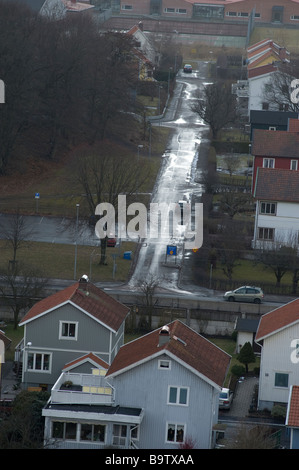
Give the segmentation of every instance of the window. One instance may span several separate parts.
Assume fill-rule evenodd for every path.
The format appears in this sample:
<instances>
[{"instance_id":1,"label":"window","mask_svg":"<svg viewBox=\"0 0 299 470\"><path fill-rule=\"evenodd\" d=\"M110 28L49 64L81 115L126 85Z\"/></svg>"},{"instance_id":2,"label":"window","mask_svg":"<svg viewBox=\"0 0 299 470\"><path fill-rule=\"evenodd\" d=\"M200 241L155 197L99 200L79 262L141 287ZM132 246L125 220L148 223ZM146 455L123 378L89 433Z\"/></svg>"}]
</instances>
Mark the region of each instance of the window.
<instances>
[{"instance_id":1,"label":"window","mask_svg":"<svg viewBox=\"0 0 299 470\"><path fill-rule=\"evenodd\" d=\"M67 440L72 440L89 441L102 443L105 442L105 438L106 426L101 424L80 423L72 422L52 421L52 438L56 439ZM77 430L80 433L77 440Z\"/></svg>"},{"instance_id":2,"label":"window","mask_svg":"<svg viewBox=\"0 0 299 470\"><path fill-rule=\"evenodd\" d=\"M260 205L260 213L263 214L272 215L276 215L276 203L266 202L261 202Z\"/></svg>"},{"instance_id":3,"label":"window","mask_svg":"<svg viewBox=\"0 0 299 470\"><path fill-rule=\"evenodd\" d=\"M53 422L52 425L52 437L56 439L71 440L76 440L76 438L77 424L73 422L61 422L57 421L59 422Z\"/></svg>"},{"instance_id":4,"label":"window","mask_svg":"<svg viewBox=\"0 0 299 470\"><path fill-rule=\"evenodd\" d=\"M168 404L184 405L188 405L188 388L186 387L179 387L169 386L168 393Z\"/></svg>"},{"instance_id":5,"label":"window","mask_svg":"<svg viewBox=\"0 0 299 470\"><path fill-rule=\"evenodd\" d=\"M278 387L283 387L287 388L288 386L288 377L289 377L287 373L275 373L275 386Z\"/></svg>"},{"instance_id":6,"label":"window","mask_svg":"<svg viewBox=\"0 0 299 470\"><path fill-rule=\"evenodd\" d=\"M158 363L158 368L161 369L170 369L171 367L171 361L167 360L159 360Z\"/></svg>"},{"instance_id":7,"label":"window","mask_svg":"<svg viewBox=\"0 0 299 470\"><path fill-rule=\"evenodd\" d=\"M226 16L233 16L233 17L237 16L237 12L229 11L227 13L226 11Z\"/></svg>"},{"instance_id":8,"label":"window","mask_svg":"<svg viewBox=\"0 0 299 470\"><path fill-rule=\"evenodd\" d=\"M274 240L274 229L272 228L264 228L260 227L258 230L258 238L261 240Z\"/></svg>"},{"instance_id":9,"label":"window","mask_svg":"<svg viewBox=\"0 0 299 470\"><path fill-rule=\"evenodd\" d=\"M275 160L272 158L264 158L263 161L263 168L274 168L274 166Z\"/></svg>"},{"instance_id":10,"label":"window","mask_svg":"<svg viewBox=\"0 0 299 470\"><path fill-rule=\"evenodd\" d=\"M276 127L274 126L269 126L269 130L271 130L276 131Z\"/></svg>"},{"instance_id":11,"label":"window","mask_svg":"<svg viewBox=\"0 0 299 470\"><path fill-rule=\"evenodd\" d=\"M175 8L164 8L164 12L167 13L175 13Z\"/></svg>"},{"instance_id":12,"label":"window","mask_svg":"<svg viewBox=\"0 0 299 470\"><path fill-rule=\"evenodd\" d=\"M262 105L262 110L268 110L269 108L269 103L265 102L263 102Z\"/></svg>"},{"instance_id":13,"label":"window","mask_svg":"<svg viewBox=\"0 0 299 470\"><path fill-rule=\"evenodd\" d=\"M290 18L292 20L294 20L299 21L299 15L291 15Z\"/></svg>"},{"instance_id":14,"label":"window","mask_svg":"<svg viewBox=\"0 0 299 470\"><path fill-rule=\"evenodd\" d=\"M298 160L291 160L290 165L290 169L293 170L297 170L298 168Z\"/></svg>"},{"instance_id":15,"label":"window","mask_svg":"<svg viewBox=\"0 0 299 470\"><path fill-rule=\"evenodd\" d=\"M119 445L124 446L126 443L127 430L127 426L125 425L114 424L113 427L113 445Z\"/></svg>"},{"instance_id":16,"label":"window","mask_svg":"<svg viewBox=\"0 0 299 470\"><path fill-rule=\"evenodd\" d=\"M27 370L43 372L49 372L50 370L50 362L51 356L50 354L40 353L33 353L29 352L28 354L27 361Z\"/></svg>"},{"instance_id":17,"label":"window","mask_svg":"<svg viewBox=\"0 0 299 470\"><path fill-rule=\"evenodd\" d=\"M178 8L180 9L176 9L176 13L182 14L186 14L187 13L186 9Z\"/></svg>"},{"instance_id":18,"label":"window","mask_svg":"<svg viewBox=\"0 0 299 470\"><path fill-rule=\"evenodd\" d=\"M84 441L88 441L105 442L105 426L100 424L93 424L83 423L85 424L81 424L80 435L80 440Z\"/></svg>"},{"instance_id":19,"label":"window","mask_svg":"<svg viewBox=\"0 0 299 470\"><path fill-rule=\"evenodd\" d=\"M131 439L134 440L139 440L139 426L133 425L131 425L130 428Z\"/></svg>"},{"instance_id":20,"label":"window","mask_svg":"<svg viewBox=\"0 0 299 470\"><path fill-rule=\"evenodd\" d=\"M167 434L166 441L169 442L180 443L184 442L185 426L181 424L169 423L167 425Z\"/></svg>"},{"instance_id":21,"label":"window","mask_svg":"<svg viewBox=\"0 0 299 470\"><path fill-rule=\"evenodd\" d=\"M247 12L238 12L238 16L241 17L248 17L249 15L249 13Z\"/></svg>"},{"instance_id":22,"label":"window","mask_svg":"<svg viewBox=\"0 0 299 470\"><path fill-rule=\"evenodd\" d=\"M122 5L121 8L123 10L132 10L133 8L133 6L131 5Z\"/></svg>"},{"instance_id":23,"label":"window","mask_svg":"<svg viewBox=\"0 0 299 470\"><path fill-rule=\"evenodd\" d=\"M59 339L68 339L77 340L77 336L78 324L77 322L72 322L60 321L60 328L59 335Z\"/></svg>"}]
</instances>

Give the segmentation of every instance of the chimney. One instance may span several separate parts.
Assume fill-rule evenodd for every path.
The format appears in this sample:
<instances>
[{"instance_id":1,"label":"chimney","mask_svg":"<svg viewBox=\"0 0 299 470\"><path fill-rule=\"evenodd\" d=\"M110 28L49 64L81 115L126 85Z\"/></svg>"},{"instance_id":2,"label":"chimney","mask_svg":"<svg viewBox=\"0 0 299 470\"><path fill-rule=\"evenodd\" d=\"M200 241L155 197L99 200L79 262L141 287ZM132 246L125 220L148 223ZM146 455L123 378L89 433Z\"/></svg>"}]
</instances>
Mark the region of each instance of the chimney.
<instances>
[{"instance_id":1,"label":"chimney","mask_svg":"<svg viewBox=\"0 0 299 470\"><path fill-rule=\"evenodd\" d=\"M141 20L138 24L139 29L142 31L143 31L143 24Z\"/></svg>"},{"instance_id":2,"label":"chimney","mask_svg":"<svg viewBox=\"0 0 299 470\"><path fill-rule=\"evenodd\" d=\"M89 280L88 276L87 275L83 275L79 280L79 289L80 287L83 291L87 291L87 287Z\"/></svg>"},{"instance_id":3,"label":"chimney","mask_svg":"<svg viewBox=\"0 0 299 470\"><path fill-rule=\"evenodd\" d=\"M158 345L159 347L164 345L168 343L170 339L170 336L169 327L165 325L165 326L162 327L159 333L159 343Z\"/></svg>"}]
</instances>

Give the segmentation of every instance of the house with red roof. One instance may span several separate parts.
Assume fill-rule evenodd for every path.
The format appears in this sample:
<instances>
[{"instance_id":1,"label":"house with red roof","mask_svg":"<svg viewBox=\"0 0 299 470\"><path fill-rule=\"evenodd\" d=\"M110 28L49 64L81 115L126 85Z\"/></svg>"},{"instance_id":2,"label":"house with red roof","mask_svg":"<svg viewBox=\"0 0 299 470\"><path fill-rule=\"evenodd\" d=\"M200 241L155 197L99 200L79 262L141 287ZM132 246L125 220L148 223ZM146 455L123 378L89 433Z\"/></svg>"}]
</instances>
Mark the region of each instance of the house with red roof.
<instances>
[{"instance_id":1,"label":"house with red roof","mask_svg":"<svg viewBox=\"0 0 299 470\"><path fill-rule=\"evenodd\" d=\"M258 167L256 172L255 187L254 185L253 195L256 201L256 209L254 231L252 246L258 249L271 249L275 247L283 245L292 246L298 246L299 222L299 171L279 168L266 168Z\"/></svg>"},{"instance_id":2,"label":"house with red roof","mask_svg":"<svg viewBox=\"0 0 299 470\"><path fill-rule=\"evenodd\" d=\"M192 443L195 449L208 449L214 446L215 432L214 427L218 421L219 393L224 383L231 358L228 354L180 321L176 320L122 346L106 372L102 369L95 374L76 374L64 371L52 390L51 399L43 410L45 421L45 440L48 446L53 444L57 448L115 448L164 449L176 450L187 443ZM71 379L72 384L76 384L76 392L60 388L67 379Z\"/></svg>"},{"instance_id":3,"label":"house with red roof","mask_svg":"<svg viewBox=\"0 0 299 470\"><path fill-rule=\"evenodd\" d=\"M288 119L288 131L272 129L254 129L253 134L251 152L253 156L253 168L252 189L255 190L257 167L266 168L285 169L298 171L299 167L298 163L299 159L299 119Z\"/></svg>"},{"instance_id":4,"label":"house with red roof","mask_svg":"<svg viewBox=\"0 0 299 470\"><path fill-rule=\"evenodd\" d=\"M89 356L87 362L102 361L102 368L107 368L112 362L124 340L124 323L130 309L122 304L88 281L87 276L83 276L79 281L60 291L38 302L25 314L20 323L24 328L24 337L18 349L21 353L19 359L22 366L22 388L38 387L43 390L50 390L65 367L79 367L78 358L80 359L83 368L82 357L91 353L93 357ZM89 364L89 372L93 366Z\"/></svg>"},{"instance_id":5,"label":"house with red roof","mask_svg":"<svg viewBox=\"0 0 299 470\"><path fill-rule=\"evenodd\" d=\"M287 406L289 399L289 394L292 386L299 385L299 298L292 301L265 314L261 317L257 331L255 340L261 347L261 357L258 398L258 408L262 410L267 409L271 410L274 404L278 404Z\"/></svg>"}]
</instances>

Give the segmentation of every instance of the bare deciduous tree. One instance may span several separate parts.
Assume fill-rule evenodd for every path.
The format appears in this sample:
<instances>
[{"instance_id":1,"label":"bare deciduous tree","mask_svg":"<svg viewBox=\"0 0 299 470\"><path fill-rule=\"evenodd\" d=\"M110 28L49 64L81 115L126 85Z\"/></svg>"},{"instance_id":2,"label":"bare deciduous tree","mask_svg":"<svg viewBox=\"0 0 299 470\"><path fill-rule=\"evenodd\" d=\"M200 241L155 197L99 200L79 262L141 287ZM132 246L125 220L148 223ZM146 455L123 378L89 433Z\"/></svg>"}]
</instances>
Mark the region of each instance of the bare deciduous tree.
<instances>
[{"instance_id":1,"label":"bare deciduous tree","mask_svg":"<svg viewBox=\"0 0 299 470\"><path fill-rule=\"evenodd\" d=\"M141 187L145 184L150 175L150 169L149 165L142 163L134 156L117 154L108 156L100 150L95 149L77 154L75 170L76 180L82 187L89 209L89 216L94 217L96 208L100 203L109 203L114 207L116 217L118 214L118 196L122 194L126 196L126 202L130 203L136 196ZM107 237L101 240L101 259L100 264L106 264L106 247Z\"/></svg>"},{"instance_id":2,"label":"bare deciduous tree","mask_svg":"<svg viewBox=\"0 0 299 470\"><path fill-rule=\"evenodd\" d=\"M225 83L218 81L218 82L205 86L202 98L198 90L196 102L191 107L192 111L194 112L209 125L212 132L213 139L216 139L219 131L224 127L235 122L237 117L235 97L231 92L231 86L229 83Z\"/></svg>"},{"instance_id":3,"label":"bare deciduous tree","mask_svg":"<svg viewBox=\"0 0 299 470\"><path fill-rule=\"evenodd\" d=\"M47 282L47 278L43 276L43 274L34 268L18 263L13 272L8 271L0 276L0 293L3 298L9 301L9 303L13 312L14 322L14 329L17 329L19 315L22 310L31 306L37 298L41 296L45 287Z\"/></svg>"},{"instance_id":4,"label":"bare deciduous tree","mask_svg":"<svg viewBox=\"0 0 299 470\"><path fill-rule=\"evenodd\" d=\"M12 263L14 268L16 262L17 250L22 246L28 244L30 239L34 233L33 228L29 224L28 220L17 211L14 215L11 216L6 226L3 230L3 234L8 244L12 247L13 253Z\"/></svg>"}]
</instances>

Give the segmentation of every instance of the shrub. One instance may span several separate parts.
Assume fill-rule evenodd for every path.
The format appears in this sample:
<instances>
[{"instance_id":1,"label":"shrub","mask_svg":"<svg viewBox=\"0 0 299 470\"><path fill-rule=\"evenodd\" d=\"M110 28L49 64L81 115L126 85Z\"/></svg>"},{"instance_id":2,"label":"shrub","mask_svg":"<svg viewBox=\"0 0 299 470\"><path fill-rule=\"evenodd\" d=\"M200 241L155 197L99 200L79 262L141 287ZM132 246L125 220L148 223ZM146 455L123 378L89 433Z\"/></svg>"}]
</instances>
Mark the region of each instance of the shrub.
<instances>
[{"instance_id":1,"label":"shrub","mask_svg":"<svg viewBox=\"0 0 299 470\"><path fill-rule=\"evenodd\" d=\"M234 365L233 367L232 365L231 372L232 374L238 377L244 376L246 371L244 366L238 365Z\"/></svg>"},{"instance_id":2,"label":"shrub","mask_svg":"<svg viewBox=\"0 0 299 470\"><path fill-rule=\"evenodd\" d=\"M274 405L271 411L271 415L273 418L277 418L282 420L285 419L286 415L286 407L282 405Z\"/></svg>"}]
</instances>

